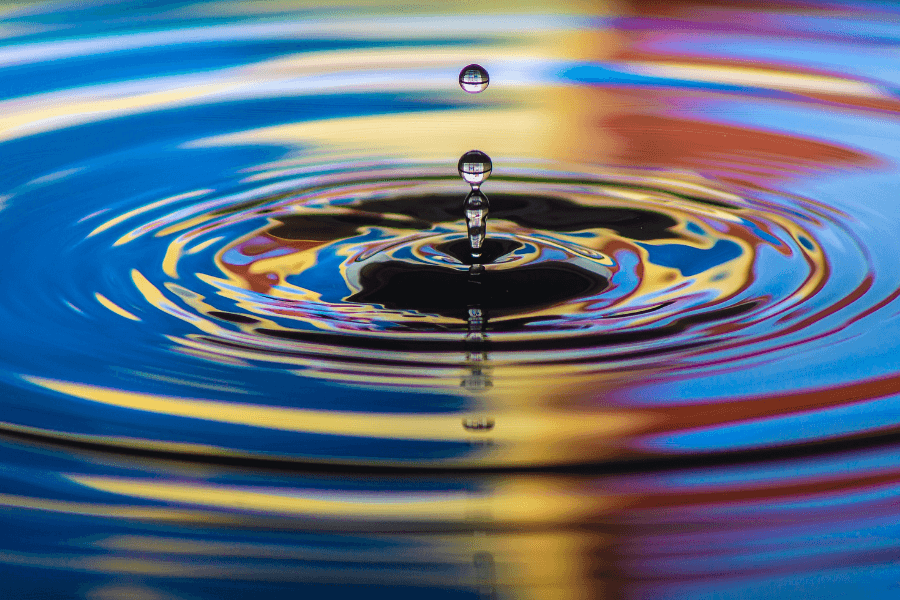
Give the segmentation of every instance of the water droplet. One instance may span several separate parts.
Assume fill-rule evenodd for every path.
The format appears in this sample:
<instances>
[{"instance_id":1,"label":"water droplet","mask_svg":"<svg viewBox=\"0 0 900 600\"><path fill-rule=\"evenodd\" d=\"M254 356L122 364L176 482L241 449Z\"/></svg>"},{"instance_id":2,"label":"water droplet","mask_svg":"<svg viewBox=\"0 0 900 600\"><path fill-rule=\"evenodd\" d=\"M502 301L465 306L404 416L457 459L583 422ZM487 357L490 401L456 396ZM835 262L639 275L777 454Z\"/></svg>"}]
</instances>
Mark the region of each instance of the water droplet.
<instances>
[{"instance_id":1,"label":"water droplet","mask_svg":"<svg viewBox=\"0 0 900 600\"><path fill-rule=\"evenodd\" d=\"M461 70L459 76L459 83L462 89L469 93L480 93L489 86L489 76L487 71L481 66L477 64L470 64Z\"/></svg>"},{"instance_id":2,"label":"water droplet","mask_svg":"<svg viewBox=\"0 0 900 600\"><path fill-rule=\"evenodd\" d=\"M465 429L471 431L488 431L494 428L495 423L494 419L487 417L472 417L463 419L462 424Z\"/></svg>"},{"instance_id":3,"label":"water droplet","mask_svg":"<svg viewBox=\"0 0 900 600\"><path fill-rule=\"evenodd\" d=\"M464 209L468 232L471 253L473 258L477 258L481 256L481 250L486 234L486 220L489 208L489 203L487 197L482 194L478 189L473 189L466 198L464 205Z\"/></svg>"},{"instance_id":4,"label":"water droplet","mask_svg":"<svg viewBox=\"0 0 900 600\"><path fill-rule=\"evenodd\" d=\"M490 175L492 170L492 161L486 154L478 150L472 150L465 153L460 159L458 165L458 170L461 177L476 190Z\"/></svg>"}]
</instances>

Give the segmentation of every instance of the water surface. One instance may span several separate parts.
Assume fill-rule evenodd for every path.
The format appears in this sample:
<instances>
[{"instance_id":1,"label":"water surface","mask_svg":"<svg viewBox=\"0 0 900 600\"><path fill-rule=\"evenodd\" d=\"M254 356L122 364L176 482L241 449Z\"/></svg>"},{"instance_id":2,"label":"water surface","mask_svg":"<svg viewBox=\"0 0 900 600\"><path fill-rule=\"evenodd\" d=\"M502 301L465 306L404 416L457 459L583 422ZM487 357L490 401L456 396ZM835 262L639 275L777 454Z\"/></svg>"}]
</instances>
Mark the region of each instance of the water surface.
<instances>
[{"instance_id":1,"label":"water surface","mask_svg":"<svg viewBox=\"0 0 900 600\"><path fill-rule=\"evenodd\" d=\"M602 9L573 5L454 7L421 12L280 3L7 4L0 32L0 257L0 423L4 480L0 501L18 532L6 538L0 561L24 591L23 572L36 569L60 598L226 598L259 588L274 598L305 592L357 594L363 584L393 595L612 597L836 597L864 584L875 595L894 594L895 436L898 430L897 145L897 13L876 3L750 5L633 2ZM475 147L493 158L493 173L481 188L491 202L481 267L473 266L462 205L470 187L457 174L457 160ZM492 84L478 95L459 89L460 68L483 64Z\"/></svg>"}]
</instances>

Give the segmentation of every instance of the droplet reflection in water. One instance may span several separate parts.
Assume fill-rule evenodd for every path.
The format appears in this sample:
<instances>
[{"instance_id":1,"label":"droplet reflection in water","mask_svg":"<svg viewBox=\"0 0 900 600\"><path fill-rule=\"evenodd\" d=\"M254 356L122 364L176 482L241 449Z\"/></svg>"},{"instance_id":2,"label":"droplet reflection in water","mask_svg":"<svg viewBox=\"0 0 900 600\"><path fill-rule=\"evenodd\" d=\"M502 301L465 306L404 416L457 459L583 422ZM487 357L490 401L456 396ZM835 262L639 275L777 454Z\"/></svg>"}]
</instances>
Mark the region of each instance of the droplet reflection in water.
<instances>
[{"instance_id":1,"label":"droplet reflection in water","mask_svg":"<svg viewBox=\"0 0 900 600\"><path fill-rule=\"evenodd\" d=\"M478 150L472 150L463 154L458 163L458 170L461 177L476 190L483 182L489 178L492 170L492 162L489 156Z\"/></svg>"},{"instance_id":2,"label":"droplet reflection in water","mask_svg":"<svg viewBox=\"0 0 900 600\"><path fill-rule=\"evenodd\" d=\"M462 69L459 75L459 83L461 88L465 91L472 94L479 93L485 90L489 84L489 76L487 70L483 67L477 64L470 64Z\"/></svg>"},{"instance_id":3,"label":"droplet reflection in water","mask_svg":"<svg viewBox=\"0 0 900 600\"><path fill-rule=\"evenodd\" d=\"M475 417L471 418L463 419L463 426L466 430L473 431L488 431L494 428L495 424L494 418L486 417Z\"/></svg>"}]
</instances>

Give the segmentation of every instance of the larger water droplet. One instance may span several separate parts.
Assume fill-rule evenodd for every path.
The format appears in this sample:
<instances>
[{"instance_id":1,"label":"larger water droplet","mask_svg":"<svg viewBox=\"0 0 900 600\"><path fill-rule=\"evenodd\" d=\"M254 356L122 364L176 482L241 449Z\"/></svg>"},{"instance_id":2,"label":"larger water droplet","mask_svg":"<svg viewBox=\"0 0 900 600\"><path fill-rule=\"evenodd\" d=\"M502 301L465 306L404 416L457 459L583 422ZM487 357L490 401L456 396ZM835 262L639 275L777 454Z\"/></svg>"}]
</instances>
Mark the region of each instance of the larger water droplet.
<instances>
[{"instance_id":1,"label":"larger water droplet","mask_svg":"<svg viewBox=\"0 0 900 600\"><path fill-rule=\"evenodd\" d=\"M486 154L478 150L472 150L465 153L460 159L458 165L458 169L460 176L476 190L490 175L492 170L492 161Z\"/></svg>"},{"instance_id":2,"label":"larger water droplet","mask_svg":"<svg viewBox=\"0 0 900 600\"><path fill-rule=\"evenodd\" d=\"M459 75L459 83L462 89L469 93L480 93L489 86L489 76L487 71L481 66L477 64L470 64L462 69Z\"/></svg>"}]
</instances>

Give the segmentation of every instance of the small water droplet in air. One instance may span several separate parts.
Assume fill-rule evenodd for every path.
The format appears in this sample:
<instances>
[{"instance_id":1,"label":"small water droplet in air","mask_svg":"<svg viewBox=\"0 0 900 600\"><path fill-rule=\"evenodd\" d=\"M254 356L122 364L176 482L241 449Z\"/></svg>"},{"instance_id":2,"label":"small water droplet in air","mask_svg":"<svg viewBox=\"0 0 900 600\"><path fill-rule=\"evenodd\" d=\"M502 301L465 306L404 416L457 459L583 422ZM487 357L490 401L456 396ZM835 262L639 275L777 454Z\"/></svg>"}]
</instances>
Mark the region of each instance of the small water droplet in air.
<instances>
[{"instance_id":1,"label":"small water droplet in air","mask_svg":"<svg viewBox=\"0 0 900 600\"><path fill-rule=\"evenodd\" d=\"M471 254L473 258L479 258L481 255L481 250L486 234L486 220L489 208L489 203L487 197L474 187L466 198L464 205L464 209L468 232Z\"/></svg>"},{"instance_id":2,"label":"small water droplet in air","mask_svg":"<svg viewBox=\"0 0 900 600\"><path fill-rule=\"evenodd\" d=\"M463 419L462 424L465 429L471 431L488 431L494 428L495 423L493 419L489 417L474 417Z\"/></svg>"},{"instance_id":3,"label":"small water droplet in air","mask_svg":"<svg viewBox=\"0 0 900 600\"><path fill-rule=\"evenodd\" d=\"M490 176L492 169L492 161L486 154L478 150L472 150L465 153L460 159L458 165L458 169L460 176L474 188L476 189Z\"/></svg>"},{"instance_id":4,"label":"small water droplet in air","mask_svg":"<svg viewBox=\"0 0 900 600\"><path fill-rule=\"evenodd\" d=\"M481 66L477 64L470 64L461 70L459 76L459 83L462 89L469 93L480 93L489 86L489 76L487 71Z\"/></svg>"}]
</instances>

